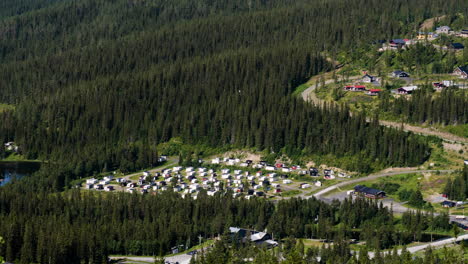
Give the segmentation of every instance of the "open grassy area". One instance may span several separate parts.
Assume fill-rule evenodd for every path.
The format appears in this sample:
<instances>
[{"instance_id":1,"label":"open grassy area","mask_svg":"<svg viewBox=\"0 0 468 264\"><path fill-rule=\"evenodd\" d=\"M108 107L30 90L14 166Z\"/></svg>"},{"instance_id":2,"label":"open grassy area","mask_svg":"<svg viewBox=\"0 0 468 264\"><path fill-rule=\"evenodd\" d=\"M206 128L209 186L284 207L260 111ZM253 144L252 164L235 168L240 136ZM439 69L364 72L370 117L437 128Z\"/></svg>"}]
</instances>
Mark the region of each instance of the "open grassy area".
<instances>
[{"instance_id":1,"label":"open grassy area","mask_svg":"<svg viewBox=\"0 0 468 264\"><path fill-rule=\"evenodd\" d=\"M290 197L299 195L303 192L299 190L291 190L289 191L285 191L281 193L281 196L284 197Z\"/></svg>"},{"instance_id":2,"label":"open grassy area","mask_svg":"<svg viewBox=\"0 0 468 264\"><path fill-rule=\"evenodd\" d=\"M180 252L176 254L171 254L164 256L167 257L174 256L176 255L185 254L191 251L198 250L203 249L201 248L206 248L214 244L215 242L215 240L213 239L209 239L204 242L202 242L202 243L192 247L182 252Z\"/></svg>"},{"instance_id":3,"label":"open grassy area","mask_svg":"<svg viewBox=\"0 0 468 264\"><path fill-rule=\"evenodd\" d=\"M0 161L13 162L40 162L40 160L29 160L24 156L15 152L13 152L5 158L1 160Z\"/></svg>"},{"instance_id":4,"label":"open grassy area","mask_svg":"<svg viewBox=\"0 0 468 264\"><path fill-rule=\"evenodd\" d=\"M13 110L16 108L13 105L5 104L0 103L0 113L8 110Z\"/></svg>"},{"instance_id":5,"label":"open grassy area","mask_svg":"<svg viewBox=\"0 0 468 264\"><path fill-rule=\"evenodd\" d=\"M305 251L307 252L307 249L310 248L314 248L321 247L325 244L328 244L317 239L299 239L303 242Z\"/></svg>"},{"instance_id":6,"label":"open grassy area","mask_svg":"<svg viewBox=\"0 0 468 264\"><path fill-rule=\"evenodd\" d=\"M433 248L433 254L442 257L447 255L447 252L450 252L450 254L455 256L459 255L463 255L465 260L468 259L468 249L465 243L463 246L462 244L449 244L445 246L440 248ZM425 255L425 251L421 251L414 253L414 254L420 257L422 257Z\"/></svg>"},{"instance_id":7,"label":"open grassy area","mask_svg":"<svg viewBox=\"0 0 468 264\"><path fill-rule=\"evenodd\" d=\"M461 125L451 125L438 128L440 129L458 136L468 138L468 124L465 124Z\"/></svg>"},{"instance_id":8,"label":"open grassy area","mask_svg":"<svg viewBox=\"0 0 468 264\"><path fill-rule=\"evenodd\" d=\"M303 92L311 85L305 84L301 84L303 85L298 86L292 94L293 96L297 96L299 95L303 93L301 92Z\"/></svg>"}]
</instances>

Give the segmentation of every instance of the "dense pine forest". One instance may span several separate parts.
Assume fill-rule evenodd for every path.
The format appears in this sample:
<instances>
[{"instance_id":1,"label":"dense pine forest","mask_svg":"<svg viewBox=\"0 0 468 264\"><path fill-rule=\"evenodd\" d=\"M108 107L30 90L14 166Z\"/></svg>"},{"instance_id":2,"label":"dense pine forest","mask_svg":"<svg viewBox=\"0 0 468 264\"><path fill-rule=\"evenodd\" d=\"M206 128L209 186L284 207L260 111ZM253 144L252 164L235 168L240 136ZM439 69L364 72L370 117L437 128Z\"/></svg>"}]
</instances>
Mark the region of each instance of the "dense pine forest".
<instances>
[{"instance_id":1,"label":"dense pine forest","mask_svg":"<svg viewBox=\"0 0 468 264\"><path fill-rule=\"evenodd\" d=\"M449 178L445 186L444 191L444 192L450 199L459 201L463 201L467 199L468 197L468 166L465 165L463 170L455 175L455 177Z\"/></svg>"},{"instance_id":2,"label":"dense pine forest","mask_svg":"<svg viewBox=\"0 0 468 264\"><path fill-rule=\"evenodd\" d=\"M228 238L224 238L215 244L214 248L205 255L197 256L196 260L192 260L190 264L201 264L232 263L242 264L246 263L261 264L309 264L332 263L367 264L371 263L382 264L427 264L436 263L455 264L464 263L464 258L463 251L461 252L456 249L450 249L444 248L442 252L437 252L433 249L427 250L423 256L413 256L404 246L400 255L396 250L384 253L380 252L375 252L374 258L370 258L367 251L363 251L358 254L353 254L349 243L343 240L338 240L333 246L318 248L307 248L302 240L291 239L287 240L284 247L273 251L269 251L251 247L251 245L239 245L232 247L232 241ZM164 263L155 261L155 263Z\"/></svg>"},{"instance_id":3,"label":"dense pine forest","mask_svg":"<svg viewBox=\"0 0 468 264\"><path fill-rule=\"evenodd\" d=\"M313 198L308 200L298 199L284 200L276 204L261 198L250 200L233 198L229 193L223 196L212 197L201 193L196 200L189 198L183 199L177 194L170 191L157 195L140 195L96 193L92 192L83 193L75 190L56 195L30 192L17 185L0 191L0 232L6 243L0 247L0 256L6 256L6 260L17 260L21 263L104 263L109 254L140 255L166 255L174 245L195 245L200 234L206 238L215 237L226 232L230 226L240 226L260 230L268 229L278 239L293 237L332 239L339 237L343 239L359 238L368 242L369 249L380 249L421 239L422 233L426 230L450 230L451 226L448 222L448 215L444 214L436 216L419 212L406 213L400 223L395 220L391 211L377 202L363 199L347 200L329 205ZM24 195L17 194L23 191Z\"/></svg>"},{"instance_id":4,"label":"dense pine forest","mask_svg":"<svg viewBox=\"0 0 468 264\"><path fill-rule=\"evenodd\" d=\"M419 123L448 125L455 124L468 124L468 95L465 90L454 88L448 88L443 90L439 95L435 95L432 91L432 87L427 86L426 88L416 91L410 98L402 97L397 98L394 102L390 102L390 95L384 93L381 97L382 99L380 103L379 108L382 112L386 112L392 114L392 116L400 117L403 121L411 123Z\"/></svg>"},{"instance_id":5,"label":"dense pine forest","mask_svg":"<svg viewBox=\"0 0 468 264\"><path fill-rule=\"evenodd\" d=\"M173 245L196 243L198 236L210 237L222 234L232 225L269 230L279 237L350 238L355 235L351 229L363 229L358 238L368 240L369 248L378 249L412 241L429 229L447 230L447 216L407 215L407 219L418 218L419 228L402 222L397 233L392 212L378 204L360 200L328 205L314 199L304 200L294 199L276 204L261 199L245 200L199 195L198 200L184 199L173 193L157 195L99 194L68 190L73 179L115 169L132 171L157 165L157 145L177 137L187 144L211 147L253 148L277 153L331 155L349 158L352 162L343 165L346 169L363 172L386 166L415 166L427 160L431 152L427 139L398 130L379 126L377 120L361 115L350 116L347 106L328 105L320 108L295 98L291 93L311 76L332 69L329 57L343 50L351 51L363 44L397 37L415 29L425 19L444 14L468 13L468 3L464 0L276 0L269 1L165 0L35 0L9 1L0 5L0 142L17 142L24 157L47 161L36 175L0 188L0 235L6 242L0 245L0 256L19 263L105 263L109 254L165 255Z\"/></svg>"},{"instance_id":6,"label":"dense pine forest","mask_svg":"<svg viewBox=\"0 0 468 264\"><path fill-rule=\"evenodd\" d=\"M188 144L204 144L214 147L229 145L277 152L327 154L356 157L354 163L346 165L347 169L366 172L380 166L414 166L424 161L430 153L427 143L413 135L381 127L375 123L365 123L365 116L349 117L347 109L333 106L322 110L290 97L291 91L309 77L331 67L321 52L333 53L342 50L352 50L361 44L402 35L416 27L422 20L441 13L463 12L467 3L460 1L365 1L232 1L228 3L216 1L172 1L168 3L156 1L61 1L55 4L43 2L46 7L4 18L0 23L0 72L0 102L14 105L14 110L1 112L0 139L17 141L26 157L59 162L63 174L79 176L118 168L127 171L153 166L157 144L179 136ZM67 184L63 178L52 185L61 187ZM12 8L9 13L20 12Z\"/></svg>"}]
</instances>

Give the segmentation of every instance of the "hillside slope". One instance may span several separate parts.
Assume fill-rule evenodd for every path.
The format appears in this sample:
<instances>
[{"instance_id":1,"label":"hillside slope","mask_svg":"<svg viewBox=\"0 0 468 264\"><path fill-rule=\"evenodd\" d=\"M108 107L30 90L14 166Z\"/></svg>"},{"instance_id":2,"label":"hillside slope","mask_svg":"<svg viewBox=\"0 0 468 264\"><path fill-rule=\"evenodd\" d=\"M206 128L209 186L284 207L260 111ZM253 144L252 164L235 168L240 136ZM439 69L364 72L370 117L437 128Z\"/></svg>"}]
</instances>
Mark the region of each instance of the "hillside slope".
<instances>
[{"instance_id":1,"label":"hillside slope","mask_svg":"<svg viewBox=\"0 0 468 264\"><path fill-rule=\"evenodd\" d=\"M154 165L157 144L178 136L191 144L202 144L214 147L230 145L296 153L332 154L350 158L346 168L363 171L371 170L372 166L401 165L415 165L426 159L429 151L426 143L416 137L395 130L382 128L374 123L367 124L364 117L349 117L346 110L338 108L319 109L289 96L295 87L314 74L329 69L329 63L319 55L324 50L352 49L361 43L397 36L427 18L440 13L455 12L466 8L466 1L419 0L411 1L395 0L383 2L376 0L331 0L318 2L284 0L248 2L242 1L128 1L80 0L64 1L39 8L31 7L29 12L5 18L0 23L0 102L15 104L15 111L1 113L0 140L15 140L29 158L39 158L66 162L54 185L61 186L66 182L64 174L81 175L112 169L134 170Z\"/></svg>"}]
</instances>

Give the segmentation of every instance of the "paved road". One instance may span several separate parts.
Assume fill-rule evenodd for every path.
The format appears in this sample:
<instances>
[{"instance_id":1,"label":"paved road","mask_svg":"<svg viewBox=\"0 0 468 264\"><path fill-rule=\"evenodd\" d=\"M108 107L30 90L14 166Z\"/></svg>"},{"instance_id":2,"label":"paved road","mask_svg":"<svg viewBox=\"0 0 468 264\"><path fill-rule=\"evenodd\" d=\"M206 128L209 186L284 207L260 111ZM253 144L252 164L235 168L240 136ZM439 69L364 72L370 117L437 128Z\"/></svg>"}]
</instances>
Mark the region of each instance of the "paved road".
<instances>
[{"instance_id":1,"label":"paved road","mask_svg":"<svg viewBox=\"0 0 468 264\"><path fill-rule=\"evenodd\" d=\"M468 143L468 139L461 137L455 135L450 133L441 131L433 130L429 128L426 128L404 124L403 128L405 131L409 131L415 133L415 134L430 135L438 137L445 141L460 144L464 143ZM317 97L313 91L317 88L315 84L303 91L301 95L303 100L312 102L317 105L321 104L322 100ZM379 120L380 125L397 128L401 127L401 123L382 120ZM353 76L347 79L351 81L359 79L362 76ZM335 81L333 79L325 80L325 84L329 84ZM407 79L405 81L409 82L413 79Z\"/></svg>"},{"instance_id":2,"label":"paved road","mask_svg":"<svg viewBox=\"0 0 468 264\"><path fill-rule=\"evenodd\" d=\"M404 123L403 126L403 130L412 132L416 134L429 135L435 136L440 138L445 141L452 143L456 143L460 144L464 143L468 143L468 139L463 137L460 137L450 133L431 129L430 128L426 128L415 126L414 126ZM398 128L400 128L402 124L398 122L387 121L383 120L379 120L379 123L384 126Z\"/></svg>"},{"instance_id":3,"label":"paved road","mask_svg":"<svg viewBox=\"0 0 468 264\"><path fill-rule=\"evenodd\" d=\"M455 238L446 238L448 239L443 239L422 245L415 246L407 248L407 249L410 253L414 253L425 249L429 247L435 248L450 244L452 244L455 242ZM458 237L457 237L456 241L459 242L459 241L468 240L468 234L466 234ZM375 256L374 252L369 252L369 257L372 258ZM398 254L402 253L402 249L398 249ZM389 252L384 252L385 255Z\"/></svg>"},{"instance_id":4,"label":"paved road","mask_svg":"<svg viewBox=\"0 0 468 264\"><path fill-rule=\"evenodd\" d=\"M152 257L134 257L120 256L118 257L110 257L110 259L117 260L122 260L117 263L128 263L141 262L154 263L154 258ZM184 253L176 255L167 257L164 258L164 259L166 263L170 263L173 264L177 263L182 264L189 264L192 257L192 255L189 255L185 253ZM200 248L198 251L197 249L197 254L200 254L201 250ZM209 248L205 248L202 250L206 250Z\"/></svg>"},{"instance_id":5,"label":"paved road","mask_svg":"<svg viewBox=\"0 0 468 264\"><path fill-rule=\"evenodd\" d=\"M319 104L321 100L320 99L316 97L315 93L312 93L313 90L315 90L317 85L315 84L312 85L302 92L301 97L302 95L303 100L307 101L311 101L316 104ZM350 81L356 80L362 77L360 76L353 76L348 78L349 82ZM325 84L329 84L334 82L334 79L330 79L325 81Z\"/></svg>"},{"instance_id":6,"label":"paved road","mask_svg":"<svg viewBox=\"0 0 468 264\"><path fill-rule=\"evenodd\" d=\"M402 174L421 173L437 172L437 171L441 173L447 173L455 171L456 170L409 170L411 171L406 171L388 172L382 173L372 174L366 177L359 178L343 182L330 186L312 195L318 199L322 199L323 201L323 195L332 191L340 187L359 182L371 180L383 177Z\"/></svg>"}]
</instances>

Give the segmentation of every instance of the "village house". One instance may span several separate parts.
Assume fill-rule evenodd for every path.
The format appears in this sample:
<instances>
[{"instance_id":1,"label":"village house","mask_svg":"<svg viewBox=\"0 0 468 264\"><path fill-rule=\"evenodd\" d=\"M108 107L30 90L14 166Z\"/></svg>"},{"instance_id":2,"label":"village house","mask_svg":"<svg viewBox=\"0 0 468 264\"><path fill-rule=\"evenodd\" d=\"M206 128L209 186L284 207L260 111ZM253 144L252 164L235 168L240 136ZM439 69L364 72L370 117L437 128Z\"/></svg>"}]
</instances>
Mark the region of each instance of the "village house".
<instances>
[{"instance_id":1,"label":"village house","mask_svg":"<svg viewBox=\"0 0 468 264\"><path fill-rule=\"evenodd\" d=\"M437 27L436 29L436 33L439 34L449 34L450 30L451 30L449 26L440 26L442 27Z\"/></svg>"},{"instance_id":2,"label":"village house","mask_svg":"<svg viewBox=\"0 0 468 264\"><path fill-rule=\"evenodd\" d=\"M407 42L403 39L394 39L389 42L389 45L391 49L395 49L402 48L406 43Z\"/></svg>"},{"instance_id":3,"label":"village house","mask_svg":"<svg viewBox=\"0 0 468 264\"><path fill-rule=\"evenodd\" d=\"M362 195L368 198L376 199L383 198L386 196L386 193L383 191L377 189L371 188L364 186L360 185L356 185L354 188L354 192L359 195Z\"/></svg>"},{"instance_id":4,"label":"village house","mask_svg":"<svg viewBox=\"0 0 468 264\"><path fill-rule=\"evenodd\" d=\"M114 190L114 186L106 186L104 189L104 190L109 192Z\"/></svg>"},{"instance_id":5,"label":"village house","mask_svg":"<svg viewBox=\"0 0 468 264\"><path fill-rule=\"evenodd\" d=\"M260 197L264 196L264 192L260 191L256 191L258 192L255 192L255 196Z\"/></svg>"},{"instance_id":6,"label":"village house","mask_svg":"<svg viewBox=\"0 0 468 264\"><path fill-rule=\"evenodd\" d=\"M443 83L439 82L434 82L433 85L436 90L440 90L441 89L446 88L446 87Z\"/></svg>"},{"instance_id":7,"label":"village house","mask_svg":"<svg viewBox=\"0 0 468 264\"><path fill-rule=\"evenodd\" d=\"M459 76L459 77L464 79L468 79L468 65L464 66L457 67L453 72L453 75Z\"/></svg>"},{"instance_id":8,"label":"village house","mask_svg":"<svg viewBox=\"0 0 468 264\"><path fill-rule=\"evenodd\" d=\"M458 35L458 36L463 37L468 37L468 29L465 29L461 30L459 34Z\"/></svg>"},{"instance_id":9,"label":"village house","mask_svg":"<svg viewBox=\"0 0 468 264\"><path fill-rule=\"evenodd\" d=\"M86 182L88 184L95 184L99 181L97 179L91 178L92 179L87 179Z\"/></svg>"},{"instance_id":10,"label":"village house","mask_svg":"<svg viewBox=\"0 0 468 264\"><path fill-rule=\"evenodd\" d=\"M310 169L309 167L309 172L311 176L316 177L317 177L319 172L317 168L311 167Z\"/></svg>"},{"instance_id":11,"label":"village house","mask_svg":"<svg viewBox=\"0 0 468 264\"><path fill-rule=\"evenodd\" d=\"M275 241L274 241L271 235L265 232L260 232L253 230L246 229L234 227L230 227L229 230L231 238L231 239L245 243L249 241L253 242L260 246L264 246L270 248L278 245L279 244Z\"/></svg>"},{"instance_id":12,"label":"village house","mask_svg":"<svg viewBox=\"0 0 468 264\"><path fill-rule=\"evenodd\" d=\"M158 158L158 162L162 162L160 163L165 162L167 161L167 156L163 155Z\"/></svg>"},{"instance_id":13,"label":"village house","mask_svg":"<svg viewBox=\"0 0 468 264\"><path fill-rule=\"evenodd\" d=\"M9 151L12 151L17 152L19 148L18 147L14 142L8 142L4 144L5 149Z\"/></svg>"},{"instance_id":14,"label":"village house","mask_svg":"<svg viewBox=\"0 0 468 264\"><path fill-rule=\"evenodd\" d=\"M362 85L349 85L351 86L346 86L345 85L344 90L349 91L366 91L366 86Z\"/></svg>"},{"instance_id":15,"label":"village house","mask_svg":"<svg viewBox=\"0 0 468 264\"><path fill-rule=\"evenodd\" d=\"M418 40L422 40L426 39L429 40L433 40L438 37L438 34L436 34L433 32L418 32L417 38Z\"/></svg>"},{"instance_id":16,"label":"village house","mask_svg":"<svg viewBox=\"0 0 468 264\"><path fill-rule=\"evenodd\" d=\"M375 96L379 94L382 90L380 89L370 89L366 94L371 96Z\"/></svg>"},{"instance_id":17,"label":"village house","mask_svg":"<svg viewBox=\"0 0 468 264\"><path fill-rule=\"evenodd\" d=\"M412 94L413 92L414 91L418 89L418 86L407 86L399 88L397 90L398 95L399 94L403 94L407 95L408 94Z\"/></svg>"},{"instance_id":18,"label":"village house","mask_svg":"<svg viewBox=\"0 0 468 264\"><path fill-rule=\"evenodd\" d=\"M408 73L400 70L395 70L397 71L392 72L392 77L397 78L405 78L411 76Z\"/></svg>"},{"instance_id":19,"label":"village house","mask_svg":"<svg viewBox=\"0 0 468 264\"><path fill-rule=\"evenodd\" d=\"M375 77L370 75L366 73L362 78L362 80L361 78L362 82L367 83L371 83L375 81L376 79Z\"/></svg>"},{"instance_id":20,"label":"village house","mask_svg":"<svg viewBox=\"0 0 468 264\"><path fill-rule=\"evenodd\" d=\"M451 43L448 48L454 50L462 50L464 49L464 45L460 43Z\"/></svg>"},{"instance_id":21,"label":"village house","mask_svg":"<svg viewBox=\"0 0 468 264\"><path fill-rule=\"evenodd\" d=\"M441 202L442 207L447 208L451 208L456 206L456 202L446 200L446 201Z\"/></svg>"}]
</instances>

